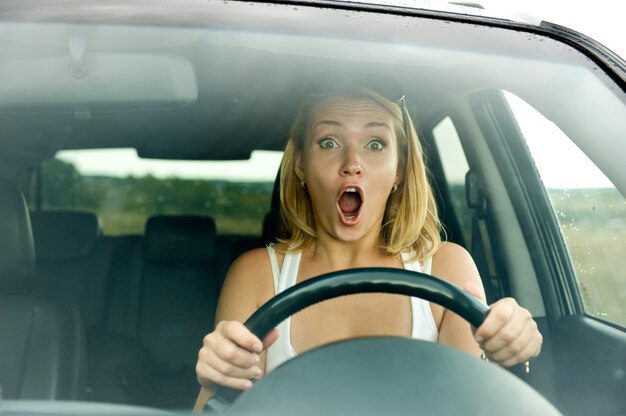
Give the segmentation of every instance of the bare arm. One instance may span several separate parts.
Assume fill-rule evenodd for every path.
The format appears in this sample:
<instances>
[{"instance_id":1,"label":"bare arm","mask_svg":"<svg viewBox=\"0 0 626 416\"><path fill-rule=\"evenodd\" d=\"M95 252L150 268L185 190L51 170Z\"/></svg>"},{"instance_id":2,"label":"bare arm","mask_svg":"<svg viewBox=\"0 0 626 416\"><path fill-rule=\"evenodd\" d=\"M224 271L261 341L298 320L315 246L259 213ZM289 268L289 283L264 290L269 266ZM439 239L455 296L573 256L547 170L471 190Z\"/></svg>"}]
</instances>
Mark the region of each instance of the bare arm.
<instances>
[{"instance_id":1,"label":"bare arm","mask_svg":"<svg viewBox=\"0 0 626 416\"><path fill-rule=\"evenodd\" d=\"M260 378L264 368L264 355L262 351L274 342L277 336L276 330L269 334L263 342L247 330L242 323L266 300L273 296L273 284L271 270L265 249L256 249L242 255L232 265L225 280L217 307L215 330L204 337L202 347L199 352L196 368L197 378L202 387L194 410L200 410L212 395L214 385L219 384L238 389L246 389L252 386L250 380Z\"/></svg>"},{"instance_id":2,"label":"bare arm","mask_svg":"<svg viewBox=\"0 0 626 416\"><path fill-rule=\"evenodd\" d=\"M476 355L483 349L491 360L508 367L527 360L538 355L541 349L542 337L529 311L518 305L513 298L503 298L491 305L491 311L484 323L472 334L471 326L457 315L447 310L444 311L440 328L439 343L452 346ZM470 293L484 301L485 297L479 274L469 253L458 245L447 243L442 246L433 259L433 274L441 277L463 288Z\"/></svg>"},{"instance_id":3,"label":"bare arm","mask_svg":"<svg viewBox=\"0 0 626 416\"><path fill-rule=\"evenodd\" d=\"M452 243L444 243L433 258L432 274L442 278L458 286L462 287L467 282L472 282L482 291L482 284L476 267L469 253L461 247ZM443 316L440 324L438 343L451 346L477 356L481 355L481 348L474 338L470 324L462 318L449 310L444 309ZM481 300L485 300L483 295Z\"/></svg>"}]
</instances>

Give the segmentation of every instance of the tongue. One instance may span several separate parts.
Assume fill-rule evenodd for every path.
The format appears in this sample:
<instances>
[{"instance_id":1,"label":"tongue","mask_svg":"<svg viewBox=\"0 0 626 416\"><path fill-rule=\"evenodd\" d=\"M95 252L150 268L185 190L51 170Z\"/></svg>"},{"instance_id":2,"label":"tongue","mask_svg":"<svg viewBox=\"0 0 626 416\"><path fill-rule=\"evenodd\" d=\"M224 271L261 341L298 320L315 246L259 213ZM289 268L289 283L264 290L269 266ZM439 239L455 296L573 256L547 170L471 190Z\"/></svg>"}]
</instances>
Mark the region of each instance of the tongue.
<instances>
[{"instance_id":1,"label":"tongue","mask_svg":"<svg viewBox=\"0 0 626 416\"><path fill-rule=\"evenodd\" d=\"M342 195L339 201L339 205L342 211L348 213L352 213L358 210L360 207L361 202L359 194L354 192L346 192L342 194Z\"/></svg>"}]
</instances>

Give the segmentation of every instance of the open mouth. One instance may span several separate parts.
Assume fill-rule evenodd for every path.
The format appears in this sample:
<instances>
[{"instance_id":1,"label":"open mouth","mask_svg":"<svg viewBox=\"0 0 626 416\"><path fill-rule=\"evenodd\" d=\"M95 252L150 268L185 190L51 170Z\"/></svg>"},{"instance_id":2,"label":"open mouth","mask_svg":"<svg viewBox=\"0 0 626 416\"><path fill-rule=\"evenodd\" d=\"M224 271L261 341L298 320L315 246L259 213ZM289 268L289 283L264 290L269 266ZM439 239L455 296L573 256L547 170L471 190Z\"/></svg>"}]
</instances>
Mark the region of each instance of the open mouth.
<instances>
[{"instance_id":1,"label":"open mouth","mask_svg":"<svg viewBox=\"0 0 626 416\"><path fill-rule=\"evenodd\" d=\"M362 198L360 190L355 187L347 187L341 195L339 199L338 204L343 222L348 224L352 224L358 221L361 205L362 207Z\"/></svg>"}]
</instances>

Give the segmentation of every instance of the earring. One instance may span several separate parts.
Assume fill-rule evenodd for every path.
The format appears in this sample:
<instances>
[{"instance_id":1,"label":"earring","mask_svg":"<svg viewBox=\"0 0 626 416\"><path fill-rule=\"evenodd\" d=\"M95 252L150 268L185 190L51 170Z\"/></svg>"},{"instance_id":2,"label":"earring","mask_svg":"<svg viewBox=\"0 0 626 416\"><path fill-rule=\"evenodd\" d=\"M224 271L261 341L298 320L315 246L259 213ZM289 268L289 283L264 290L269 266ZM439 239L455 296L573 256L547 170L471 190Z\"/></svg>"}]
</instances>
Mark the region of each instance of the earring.
<instances>
[{"instance_id":1,"label":"earring","mask_svg":"<svg viewBox=\"0 0 626 416\"><path fill-rule=\"evenodd\" d=\"M302 180L301 183L300 182L302 188L305 189L306 189L306 184L305 180Z\"/></svg>"},{"instance_id":2,"label":"earring","mask_svg":"<svg viewBox=\"0 0 626 416\"><path fill-rule=\"evenodd\" d=\"M392 190L392 193L396 191L398 187L398 183L394 183Z\"/></svg>"}]
</instances>

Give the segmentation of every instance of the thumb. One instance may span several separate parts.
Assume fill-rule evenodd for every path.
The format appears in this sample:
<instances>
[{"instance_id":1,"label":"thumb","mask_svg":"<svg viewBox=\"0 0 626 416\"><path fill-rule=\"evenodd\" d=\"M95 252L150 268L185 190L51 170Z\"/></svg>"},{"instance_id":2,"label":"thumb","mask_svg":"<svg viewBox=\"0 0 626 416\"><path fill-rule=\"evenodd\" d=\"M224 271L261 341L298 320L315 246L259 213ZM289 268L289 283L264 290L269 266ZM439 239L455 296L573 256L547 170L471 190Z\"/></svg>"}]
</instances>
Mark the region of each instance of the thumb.
<instances>
[{"instance_id":1,"label":"thumb","mask_svg":"<svg viewBox=\"0 0 626 416\"><path fill-rule=\"evenodd\" d=\"M477 298L483 302L486 302L486 297L484 292L482 288L477 284L473 282L467 282L463 285L463 289L470 294Z\"/></svg>"}]
</instances>

